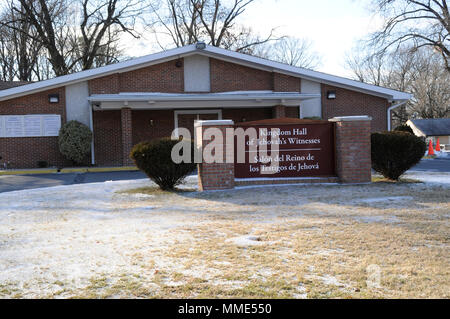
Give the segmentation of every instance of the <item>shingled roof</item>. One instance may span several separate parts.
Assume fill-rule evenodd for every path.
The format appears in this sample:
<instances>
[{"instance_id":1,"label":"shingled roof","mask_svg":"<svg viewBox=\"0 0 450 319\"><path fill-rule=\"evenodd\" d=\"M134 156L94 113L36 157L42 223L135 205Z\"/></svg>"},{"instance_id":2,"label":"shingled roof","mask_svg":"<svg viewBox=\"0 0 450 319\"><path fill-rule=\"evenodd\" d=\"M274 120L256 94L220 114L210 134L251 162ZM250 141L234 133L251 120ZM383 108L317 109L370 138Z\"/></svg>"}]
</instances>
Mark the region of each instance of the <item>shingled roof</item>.
<instances>
[{"instance_id":1,"label":"shingled roof","mask_svg":"<svg viewBox=\"0 0 450 319\"><path fill-rule=\"evenodd\" d=\"M437 119L417 119L408 121L410 126L413 126L422 132L426 136L446 136L450 135L450 118L441 118Z\"/></svg>"},{"instance_id":2,"label":"shingled roof","mask_svg":"<svg viewBox=\"0 0 450 319\"><path fill-rule=\"evenodd\" d=\"M33 82L21 81L0 81L0 90L3 90L12 88L28 84L32 83Z\"/></svg>"}]
</instances>

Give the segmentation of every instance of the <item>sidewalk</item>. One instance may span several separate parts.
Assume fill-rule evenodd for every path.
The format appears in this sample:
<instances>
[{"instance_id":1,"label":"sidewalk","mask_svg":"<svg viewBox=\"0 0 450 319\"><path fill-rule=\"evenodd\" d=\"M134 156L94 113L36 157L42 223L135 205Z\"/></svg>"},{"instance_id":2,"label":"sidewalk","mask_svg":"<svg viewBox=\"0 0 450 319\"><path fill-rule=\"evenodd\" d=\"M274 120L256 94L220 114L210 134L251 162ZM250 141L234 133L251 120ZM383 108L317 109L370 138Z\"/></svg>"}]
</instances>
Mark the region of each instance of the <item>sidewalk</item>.
<instances>
[{"instance_id":1,"label":"sidewalk","mask_svg":"<svg viewBox=\"0 0 450 319\"><path fill-rule=\"evenodd\" d=\"M64 174L65 173L74 173L79 172L83 173L90 172L105 172L128 171L134 171L139 170L134 166L126 166L122 167L69 167L60 169L56 168L49 168L27 169L14 169L0 170L0 175L27 175L60 173Z\"/></svg>"}]
</instances>

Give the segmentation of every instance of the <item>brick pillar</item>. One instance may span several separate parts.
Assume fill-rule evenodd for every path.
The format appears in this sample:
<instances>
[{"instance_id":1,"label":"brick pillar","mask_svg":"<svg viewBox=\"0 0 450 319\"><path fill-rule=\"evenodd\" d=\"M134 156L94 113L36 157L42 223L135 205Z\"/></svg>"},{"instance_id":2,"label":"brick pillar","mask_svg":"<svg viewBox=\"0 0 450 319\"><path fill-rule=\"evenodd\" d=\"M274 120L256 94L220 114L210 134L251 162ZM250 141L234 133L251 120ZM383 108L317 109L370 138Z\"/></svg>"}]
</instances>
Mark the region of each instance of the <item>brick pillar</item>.
<instances>
[{"instance_id":1,"label":"brick pillar","mask_svg":"<svg viewBox=\"0 0 450 319\"><path fill-rule=\"evenodd\" d=\"M367 183L371 182L371 146L370 142L371 126L371 117L367 116L349 116L345 117L336 117L329 120L335 123L335 132L336 172L341 183Z\"/></svg>"},{"instance_id":2,"label":"brick pillar","mask_svg":"<svg viewBox=\"0 0 450 319\"><path fill-rule=\"evenodd\" d=\"M277 105L272 108L272 118L282 118L286 117L286 107L282 105Z\"/></svg>"},{"instance_id":3,"label":"brick pillar","mask_svg":"<svg viewBox=\"0 0 450 319\"><path fill-rule=\"evenodd\" d=\"M219 129L223 137L223 143L218 144L217 146L222 148L224 153L220 154L221 163L209 163L205 162L205 158L202 155L202 163L198 164L198 177L199 189L200 191L213 190L230 189L234 188L234 181L235 177L234 170L234 158L230 158L227 164L227 156L230 157L233 150L233 145L227 145L226 132L226 128L234 128L234 122L231 120L206 120L204 121L196 121L194 126L196 131L196 142L197 150L202 154L208 144L218 137L214 136L209 138L203 133L209 128L215 128Z\"/></svg>"},{"instance_id":4,"label":"brick pillar","mask_svg":"<svg viewBox=\"0 0 450 319\"><path fill-rule=\"evenodd\" d=\"M122 142L122 162L123 166L133 165L133 162L129 155L133 146L132 141L132 112L130 108L121 108L121 120Z\"/></svg>"}]
</instances>

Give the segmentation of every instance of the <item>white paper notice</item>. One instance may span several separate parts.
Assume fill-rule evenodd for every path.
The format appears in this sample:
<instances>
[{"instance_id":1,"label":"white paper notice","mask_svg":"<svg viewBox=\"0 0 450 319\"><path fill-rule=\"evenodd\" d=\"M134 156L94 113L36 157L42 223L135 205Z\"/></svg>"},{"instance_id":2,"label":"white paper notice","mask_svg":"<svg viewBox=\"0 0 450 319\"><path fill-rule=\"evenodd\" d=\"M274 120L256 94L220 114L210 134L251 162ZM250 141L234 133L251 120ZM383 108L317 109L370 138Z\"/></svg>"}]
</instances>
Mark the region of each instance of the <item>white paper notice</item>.
<instances>
[{"instance_id":1,"label":"white paper notice","mask_svg":"<svg viewBox=\"0 0 450 319\"><path fill-rule=\"evenodd\" d=\"M60 115L45 115L43 118L43 124L44 129L43 136L58 136L61 125L61 119Z\"/></svg>"},{"instance_id":2,"label":"white paper notice","mask_svg":"<svg viewBox=\"0 0 450 319\"><path fill-rule=\"evenodd\" d=\"M29 115L24 117L24 132L25 136L30 137L41 136L42 129L41 124L42 120L42 116L40 115Z\"/></svg>"},{"instance_id":3,"label":"white paper notice","mask_svg":"<svg viewBox=\"0 0 450 319\"><path fill-rule=\"evenodd\" d=\"M61 116L56 114L33 114L29 115L0 115L0 137L27 137L58 136L61 125Z\"/></svg>"},{"instance_id":4,"label":"white paper notice","mask_svg":"<svg viewBox=\"0 0 450 319\"><path fill-rule=\"evenodd\" d=\"M22 137L24 136L23 123L23 116L6 116L5 121L5 133L6 137Z\"/></svg>"}]
</instances>

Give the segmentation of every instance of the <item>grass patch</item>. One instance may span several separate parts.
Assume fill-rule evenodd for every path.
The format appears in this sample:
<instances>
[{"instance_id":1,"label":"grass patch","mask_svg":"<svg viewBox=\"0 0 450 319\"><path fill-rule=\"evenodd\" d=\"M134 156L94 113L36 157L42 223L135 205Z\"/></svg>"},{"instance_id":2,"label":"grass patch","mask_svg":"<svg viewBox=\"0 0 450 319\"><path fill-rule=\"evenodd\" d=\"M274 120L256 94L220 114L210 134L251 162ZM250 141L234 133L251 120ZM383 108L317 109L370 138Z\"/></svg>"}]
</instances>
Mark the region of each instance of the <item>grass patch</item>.
<instances>
[{"instance_id":1,"label":"grass patch","mask_svg":"<svg viewBox=\"0 0 450 319\"><path fill-rule=\"evenodd\" d=\"M416 179L408 178L400 178L398 181L392 180L391 179L380 176L372 176L372 182L375 183L380 183L399 184L405 184L418 183L422 183L422 181Z\"/></svg>"},{"instance_id":2,"label":"grass patch","mask_svg":"<svg viewBox=\"0 0 450 319\"><path fill-rule=\"evenodd\" d=\"M0 297L17 298L207 298L449 298L449 227L450 193L445 185L418 184L410 181L395 184L375 175L375 183L349 186L290 186L275 188L252 188L229 191L188 194L186 188L173 192L163 191L156 187L144 187L125 190L123 194L147 194L153 196L111 196L96 202L95 208L83 206L75 210L64 202L57 202L45 213L63 215L64 219L41 222L43 210L35 212L24 207L8 223L3 239L6 246L21 248L16 242L32 237L41 239L53 248L44 255L34 255L30 266L47 270L27 280L0 283ZM66 266L73 262L81 269L77 278L69 279ZM128 214L129 209L152 205L151 214L144 210ZM22 255L40 251L30 241ZM380 279L376 287L367 282L370 276ZM74 254L66 252L68 241ZM367 269L379 269L379 275ZM15 259L7 262L22 262Z\"/></svg>"},{"instance_id":3,"label":"grass patch","mask_svg":"<svg viewBox=\"0 0 450 319\"><path fill-rule=\"evenodd\" d=\"M178 194L184 193L188 193L195 192L196 190L192 188L193 189L185 188L176 188L173 190L163 190L156 186L152 187L143 187L132 189L127 190L119 191L116 193L123 194L136 194L157 195Z\"/></svg>"}]
</instances>

